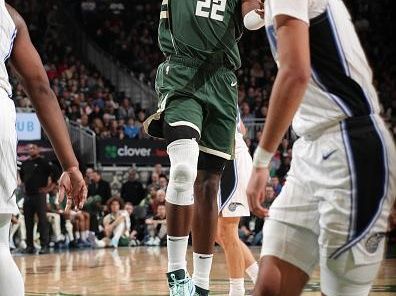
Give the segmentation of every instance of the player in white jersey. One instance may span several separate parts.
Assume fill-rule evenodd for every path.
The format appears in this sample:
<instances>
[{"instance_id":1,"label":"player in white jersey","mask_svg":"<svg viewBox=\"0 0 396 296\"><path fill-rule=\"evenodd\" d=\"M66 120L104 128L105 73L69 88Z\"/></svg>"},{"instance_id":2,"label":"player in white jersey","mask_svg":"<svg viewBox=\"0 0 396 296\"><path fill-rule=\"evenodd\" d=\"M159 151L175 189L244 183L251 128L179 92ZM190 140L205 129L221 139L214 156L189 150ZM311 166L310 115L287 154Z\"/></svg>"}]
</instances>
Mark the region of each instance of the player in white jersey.
<instances>
[{"instance_id":1,"label":"player in white jersey","mask_svg":"<svg viewBox=\"0 0 396 296\"><path fill-rule=\"evenodd\" d=\"M40 121L50 140L64 170L59 182L60 190L60 196L67 195L69 209L73 201L81 208L88 192L71 145L67 129L55 95L50 88L47 76L39 56L30 40L27 26L19 14L2 0L0 0L0 141L0 269L0 287L2 296L24 296L24 286L22 277L10 253L8 240L11 216L18 213L15 197L17 184L16 143L17 141L15 124L16 116L14 103L10 98L12 94L5 63L9 58L11 67L15 72L25 92L33 103Z\"/></svg>"},{"instance_id":2,"label":"player in white jersey","mask_svg":"<svg viewBox=\"0 0 396 296\"><path fill-rule=\"evenodd\" d=\"M218 227L216 242L220 244L224 250L230 279L230 287L229 296L240 296L245 295L244 278L245 271L255 284L258 271L258 265L251 252L245 244L239 239L238 232L240 217L250 216L249 204L247 199L246 190L252 168L252 160L247 146L243 138L246 130L238 115L237 129L235 136L235 159L228 161L223 172L218 193L218 199L219 215L217 229Z\"/></svg>"},{"instance_id":3,"label":"player in white jersey","mask_svg":"<svg viewBox=\"0 0 396 296\"><path fill-rule=\"evenodd\" d=\"M359 296L368 295L381 263L384 250L384 234L387 230L387 219L395 199L396 171L396 154L394 142L379 115L379 103L372 81L372 73L346 8L341 0L266 0L265 5L265 27L279 69L271 94L268 114L260 143L253 160L254 168L248 188L249 201L254 212L258 215L263 214L261 202L265 194L262 184L268 179L268 163L292 120L294 129L300 137L294 144L291 168L285 186L269 210L269 219L265 222L261 265L254 295L299 295L315 267L319 264L321 272L321 288L323 295L331 296L354 295Z\"/></svg>"}]
</instances>

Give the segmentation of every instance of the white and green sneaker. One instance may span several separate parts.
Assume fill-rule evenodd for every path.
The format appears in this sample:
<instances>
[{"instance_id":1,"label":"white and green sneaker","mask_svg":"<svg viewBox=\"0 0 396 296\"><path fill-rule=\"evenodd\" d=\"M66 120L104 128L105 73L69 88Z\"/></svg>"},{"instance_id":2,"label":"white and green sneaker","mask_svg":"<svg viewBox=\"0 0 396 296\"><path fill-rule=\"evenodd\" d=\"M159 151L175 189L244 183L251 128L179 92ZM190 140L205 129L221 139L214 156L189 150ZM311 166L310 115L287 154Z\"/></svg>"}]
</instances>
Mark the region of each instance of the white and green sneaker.
<instances>
[{"instance_id":1,"label":"white and green sneaker","mask_svg":"<svg viewBox=\"0 0 396 296\"><path fill-rule=\"evenodd\" d=\"M196 293L195 286L192 280L186 271L182 269L180 269L175 271L167 273L168 282L170 294L170 296L195 296L195 291Z\"/></svg>"}]
</instances>

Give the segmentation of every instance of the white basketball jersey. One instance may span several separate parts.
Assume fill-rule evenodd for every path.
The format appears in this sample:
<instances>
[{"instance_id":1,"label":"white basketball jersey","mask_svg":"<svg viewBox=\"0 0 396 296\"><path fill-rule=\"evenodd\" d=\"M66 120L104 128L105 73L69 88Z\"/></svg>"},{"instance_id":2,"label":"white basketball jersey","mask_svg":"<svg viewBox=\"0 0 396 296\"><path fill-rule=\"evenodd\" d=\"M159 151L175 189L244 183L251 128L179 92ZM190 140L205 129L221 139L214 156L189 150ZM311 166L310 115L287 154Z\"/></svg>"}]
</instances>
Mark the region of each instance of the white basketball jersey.
<instances>
[{"instance_id":1,"label":"white basketball jersey","mask_svg":"<svg viewBox=\"0 0 396 296\"><path fill-rule=\"evenodd\" d=\"M353 25L349 12L341 0L266 0L265 5L265 20L267 34L275 61L279 64L277 56L277 40L275 27L275 15L288 15L304 21L309 24L310 48L312 75L302 103L293 120L293 127L298 135L305 135L319 132L336 124L347 117L356 117L379 113L379 104L377 95L372 82L372 72Z\"/></svg>"},{"instance_id":2,"label":"white basketball jersey","mask_svg":"<svg viewBox=\"0 0 396 296\"><path fill-rule=\"evenodd\" d=\"M16 27L5 5L4 0L0 0L0 88L2 88L7 92L8 96L12 97L12 89L10 84L8 75L7 70L5 64L8 58L10 57L13 45L14 40L17 32Z\"/></svg>"}]
</instances>

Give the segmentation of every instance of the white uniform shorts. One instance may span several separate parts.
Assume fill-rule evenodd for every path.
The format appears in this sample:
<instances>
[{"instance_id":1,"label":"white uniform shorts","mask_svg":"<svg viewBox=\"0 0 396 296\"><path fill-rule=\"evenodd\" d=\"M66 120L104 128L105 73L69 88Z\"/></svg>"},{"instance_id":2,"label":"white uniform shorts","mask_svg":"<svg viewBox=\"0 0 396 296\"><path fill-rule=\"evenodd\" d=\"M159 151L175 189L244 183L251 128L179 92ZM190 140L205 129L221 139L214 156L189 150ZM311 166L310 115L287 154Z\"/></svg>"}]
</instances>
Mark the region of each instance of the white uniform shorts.
<instances>
[{"instance_id":1,"label":"white uniform shorts","mask_svg":"<svg viewBox=\"0 0 396 296\"><path fill-rule=\"evenodd\" d=\"M218 208L223 217L237 217L250 216L249 204L247 199L246 190L252 170L252 159L247 149L240 149L240 151L236 151L236 156L234 160L227 161L221 180L218 196Z\"/></svg>"},{"instance_id":2,"label":"white uniform shorts","mask_svg":"<svg viewBox=\"0 0 396 296\"><path fill-rule=\"evenodd\" d=\"M396 150L392 137L378 115L344 120L339 126L330 129L317 137L313 136L303 137L297 140L293 148L293 159L286 183L278 197L271 206L263 231L264 236L262 256L271 255L291 263L310 275L316 266L320 263L322 292L329 296L354 295L359 296L368 295L383 258L385 235L388 225L388 218L395 199L396 191Z\"/></svg>"},{"instance_id":3,"label":"white uniform shorts","mask_svg":"<svg viewBox=\"0 0 396 296\"><path fill-rule=\"evenodd\" d=\"M0 214L17 214L19 211L16 202L16 196L15 196L17 185L17 160L16 151L17 145L16 126L16 115L14 102L10 99L5 91L0 87L0 108L1 112L0 119Z\"/></svg>"}]
</instances>

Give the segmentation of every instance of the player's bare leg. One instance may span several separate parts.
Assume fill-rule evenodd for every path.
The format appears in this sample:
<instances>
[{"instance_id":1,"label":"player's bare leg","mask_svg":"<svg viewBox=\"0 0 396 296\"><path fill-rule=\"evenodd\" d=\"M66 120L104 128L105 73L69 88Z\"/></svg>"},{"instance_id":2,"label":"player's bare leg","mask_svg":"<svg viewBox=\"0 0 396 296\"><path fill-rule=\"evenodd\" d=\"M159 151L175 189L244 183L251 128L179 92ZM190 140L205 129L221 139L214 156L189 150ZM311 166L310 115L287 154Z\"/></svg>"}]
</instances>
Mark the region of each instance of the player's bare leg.
<instances>
[{"instance_id":1,"label":"player's bare leg","mask_svg":"<svg viewBox=\"0 0 396 296\"><path fill-rule=\"evenodd\" d=\"M218 222L218 233L216 242L224 249L230 280L230 290L229 295L244 295L245 290L244 287L244 272L246 271L254 284L256 282L258 270L258 265L250 250L239 238L238 233L238 229L240 218L238 217L219 217Z\"/></svg>"},{"instance_id":2,"label":"player's bare leg","mask_svg":"<svg viewBox=\"0 0 396 296\"><path fill-rule=\"evenodd\" d=\"M168 279L170 295L180 295L193 296L195 292L195 288L193 283L187 272L186 259L186 254L188 243L188 239L191 228L194 198L193 199L194 183L196 178L199 149L196 139L199 139L199 134L193 128L181 126L172 127L165 123L164 130L164 135L168 143L167 150L171 162L169 182L166 195L167 237L168 265Z\"/></svg>"},{"instance_id":3,"label":"player's bare leg","mask_svg":"<svg viewBox=\"0 0 396 296\"><path fill-rule=\"evenodd\" d=\"M221 171L206 171L200 170L197 177L194 188L194 195L195 199L192 231L193 235L193 253L194 268L193 279L197 289L197 294L201 296L209 295L209 279L213 256L214 247L217 229L217 220L218 216L217 199L216 200L221 175Z\"/></svg>"},{"instance_id":4,"label":"player's bare leg","mask_svg":"<svg viewBox=\"0 0 396 296\"><path fill-rule=\"evenodd\" d=\"M225 253L226 261L229 275L230 283L230 287L229 296L238 296L245 295L244 282L245 259L243 255L243 251L240 240L238 236L238 227L240 219L239 217L218 217L218 232L217 241L222 247Z\"/></svg>"},{"instance_id":5,"label":"player's bare leg","mask_svg":"<svg viewBox=\"0 0 396 296\"><path fill-rule=\"evenodd\" d=\"M252 282L255 284L257 279L259 269L258 264L252 253L245 243L244 243L240 240L239 240L243 255L245 266L245 271L248 275Z\"/></svg>"},{"instance_id":6,"label":"player's bare leg","mask_svg":"<svg viewBox=\"0 0 396 296\"><path fill-rule=\"evenodd\" d=\"M90 221L90 217L89 213L85 212L81 212L81 213L83 219L81 221L81 237L83 240L84 241L88 241L89 235Z\"/></svg>"},{"instance_id":7,"label":"player's bare leg","mask_svg":"<svg viewBox=\"0 0 396 296\"><path fill-rule=\"evenodd\" d=\"M303 288L310 278L307 274L295 266L291 264L273 256L263 256L260 262L260 268L257 280L253 294L255 296L296 296L301 295Z\"/></svg>"}]
</instances>

